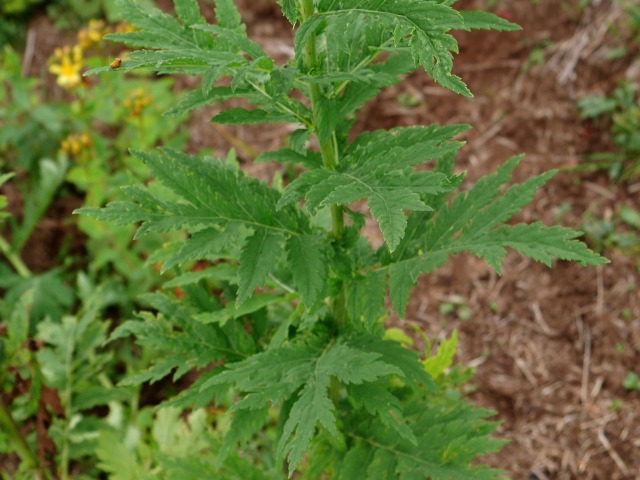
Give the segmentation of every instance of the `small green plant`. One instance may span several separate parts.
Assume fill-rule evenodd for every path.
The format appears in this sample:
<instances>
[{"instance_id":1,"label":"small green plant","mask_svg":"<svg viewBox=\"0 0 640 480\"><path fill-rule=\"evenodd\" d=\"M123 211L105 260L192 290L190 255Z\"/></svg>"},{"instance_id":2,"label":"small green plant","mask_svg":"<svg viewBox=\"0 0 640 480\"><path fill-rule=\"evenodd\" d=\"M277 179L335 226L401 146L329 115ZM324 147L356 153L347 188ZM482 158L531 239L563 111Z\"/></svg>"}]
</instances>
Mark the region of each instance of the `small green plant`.
<instances>
[{"instance_id":1,"label":"small green plant","mask_svg":"<svg viewBox=\"0 0 640 480\"><path fill-rule=\"evenodd\" d=\"M445 264L451 255L468 250L500 272L507 246L550 266L555 260L573 260L587 266L607 262L575 239L580 233L561 227L536 224L506 224L553 175L553 171L505 188L522 157L512 158L469 190L458 192L464 175L454 173L454 156L463 143L453 140L469 126L419 126L359 133L352 131L357 110L384 88L399 83L406 74L421 68L443 87L470 97L466 84L451 72L457 43L449 31L477 29L515 30L519 27L487 12L453 10L451 0L279 0L283 14L295 29L295 57L281 66L248 36L233 0L215 0L216 24L206 23L195 0L174 0L177 18L130 0L119 3L123 14L138 30L108 37L141 48L117 63L91 72L113 74L142 68L166 74L183 73L202 77L202 85L165 114L174 115L229 98L243 98L252 108L227 108L212 119L219 124L288 123L298 125L283 149L262 153L257 160L299 164L305 170L281 190L244 174L235 162L188 155L167 147L156 151L131 150L133 156L147 164L155 181L123 189L129 200L110 203L106 208L83 208L77 212L121 225L139 224L136 239L154 233L183 231L187 238L165 243L150 259L176 274L165 290L146 295L149 308L113 331L112 342L133 335L145 351L154 353L151 367L125 380L130 385L170 378L177 382L192 370L198 373L195 381L164 405L182 408L222 407L232 418L213 461L188 460L173 472L173 478L185 477L196 463L199 477L238 478L228 466L237 451L249 463L275 468L276 475L305 478L502 479L503 472L475 463L476 457L498 449L504 442L489 437L497 425L486 420L492 413L472 407L451 389L446 374L457 339L444 343L433 361L422 360L397 333L385 334L386 294L395 313L402 319L418 277ZM385 246L375 250L361 233L365 217L349 207L363 198L379 227Z\"/></svg>"},{"instance_id":2,"label":"small green plant","mask_svg":"<svg viewBox=\"0 0 640 480\"><path fill-rule=\"evenodd\" d=\"M623 382L624 388L631 391L635 390L640 391L640 378L637 373L633 372L628 372L628 373Z\"/></svg>"},{"instance_id":3,"label":"small green plant","mask_svg":"<svg viewBox=\"0 0 640 480\"><path fill-rule=\"evenodd\" d=\"M640 105L635 87L628 83L621 83L610 96L593 95L582 98L577 104L584 119L589 119L601 127L609 128L613 142L618 151L609 153L597 153L588 155L588 165L593 168L604 168L608 169L610 177L614 179L628 180L640 176Z\"/></svg>"},{"instance_id":4,"label":"small green plant","mask_svg":"<svg viewBox=\"0 0 640 480\"><path fill-rule=\"evenodd\" d=\"M585 217L585 221L583 227L586 237L595 250L600 252L608 248L616 249L629 256L640 258L640 212L626 206L621 206L616 214L607 219L594 218L589 212Z\"/></svg>"}]
</instances>

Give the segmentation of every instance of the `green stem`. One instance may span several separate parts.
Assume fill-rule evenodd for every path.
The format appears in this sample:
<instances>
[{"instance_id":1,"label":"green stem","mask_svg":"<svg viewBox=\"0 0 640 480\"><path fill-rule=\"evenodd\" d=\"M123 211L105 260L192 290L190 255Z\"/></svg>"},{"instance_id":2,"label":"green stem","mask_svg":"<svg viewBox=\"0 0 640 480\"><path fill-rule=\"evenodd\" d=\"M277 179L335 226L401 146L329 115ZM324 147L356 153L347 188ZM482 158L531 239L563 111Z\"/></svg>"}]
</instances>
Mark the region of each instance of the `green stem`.
<instances>
[{"instance_id":1,"label":"green stem","mask_svg":"<svg viewBox=\"0 0 640 480\"><path fill-rule=\"evenodd\" d=\"M28 268L17 254L13 252L8 242L3 238L5 237L0 236L0 250L5 256L19 275L24 278L29 278L32 274Z\"/></svg>"},{"instance_id":2,"label":"green stem","mask_svg":"<svg viewBox=\"0 0 640 480\"><path fill-rule=\"evenodd\" d=\"M334 131L328 140L318 138L324 167L328 170L335 170L339 162L336 136ZM312 33L306 41L304 52L304 61L307 73L312 74L317 68L316 34ZM335 240L340 240L343 236L345 227L344 222L344 206L334 204L331 208L332 222L332 233ZM317 127L322 120L318 117L319 105L324 95L318 84L311 82L309 87L311 106L314 122ZM333 301L333 312L335 320L339 329L344 325L345 317L345 305L344 294L342 291ZM302 22L306 21L315 14L314 0L301 0L301 10Z\"/></svg>"},{"instance_id":3,"label":"green stem","mask_svg":"<svg viewBox=\"0 0 640 480\"><path fill-rule=\"evenodd\" d=\"M0 399L0 425L3 431L7 434L17 453L21 460L25 463L27 467L34 470L34 478L39 480L42 479L51 480L52 478L49 472L42 467L38 458L26 442L12 416L8 406Z\"/></svg>"},{"instance_id":4,"label":"green stem","mask_svg":"<svg viewBox=\"0 0 640 480\"><path fill-rule=\"evenodd\" d=\"M338 163L338 158L336 137L334 132L330 140L322 141L320 148L324 166L329 170L335 170ZM306 42L305 49L305 64L309 74L317 68L316 37L315 33L310 35ZM344 232L344 220L343 207L339 205L331 206L333 225L333 235L335 239L340 239ZM318 105L323 95L319 85L315 83L311 83L310 88L310 95L311 105L315 123L318 124ZM312 0L302 0L302 17L304 22L316 12Z\"/></svg>"}]
</instances>

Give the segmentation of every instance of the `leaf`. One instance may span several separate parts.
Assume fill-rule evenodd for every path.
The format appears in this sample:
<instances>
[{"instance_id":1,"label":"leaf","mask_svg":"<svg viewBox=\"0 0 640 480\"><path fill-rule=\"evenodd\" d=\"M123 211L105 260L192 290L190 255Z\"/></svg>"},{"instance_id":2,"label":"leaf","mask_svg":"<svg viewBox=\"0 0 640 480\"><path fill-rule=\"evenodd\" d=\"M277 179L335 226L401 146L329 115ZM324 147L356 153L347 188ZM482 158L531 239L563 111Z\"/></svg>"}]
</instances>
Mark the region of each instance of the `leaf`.
<instances>
[{"instance_id":1,"label":"leaf","mask_svg":"<svg viewBox=\"0 0 640 480\"><path fill-rule=\"evenodd\" d=\"M469 191L457 195L450 206L443 204L429 221L428 228L411 230L411 237L406 240L420 246L412 252L405 250L406 258L395 258L391 256L386 260L390 278L390 294L394 310L403 317L410 292L420 274L431 271L443 265L451 254L468 251L482 258L500 274L507 246L549 266L554 258L576 261L583 265L599 265L607 263L606 259L591 251L582 243L576 240L580 233L560 227L547 227L539 223L510 226L504 224L530 202L538 189L554 175L554 170L532 178L521 184L512 185L502 193L501 187L511 179L511 173L523 158L519 156L511 158L493 174L481 178Z\"/></svg>"},{"instance_id":2,"label":"leaf","mask_svg":"<svg viewBox=\"0 0 640 480\"><path fill-rule=\"evenodd\" d=\"M53 201L56 193L63 183L68 169L68 161L62 156L55 161L47 158L40 160L38 167L39 179L33 185L30 191L23 193L24 202L23 217L22 222L12 231L12 249L19 252L24 246L40 219L42 218Z\"/></svg>"},{"instance_id":3,"label":"leaf","mask_svg":"<svg viewBox=\"0 0 640 480\"><path fill-rule=\"evenodd\" d=\"M302 174L288 186L278 204L279 209L304 196L307 208L313 215L319 207L351 203L366 197L372 215L378 222L389 250L393 252L403 237L407 223L405 210L429 211L430 207L423 202L422 196L446 191L451 181L445 174L426 171L414 171L412 167L427 160L438 159L458 150L462 144L449 141L451 137L465 130L467 126L442 127L436 126L402 128L389 132L375 132L358 136L346 151L339 171L312 170Z\"/></svg>"},{"instance_id":4,"label":"leaf","mask_svg":"<svg viewBox=\"0 0 640 480\"><path fill-rule=\"evenodd\" d=\"M402 406L400 400L388 390L380 385L371 383L350 386L349 390L354 402L358 405L362 405L370 415L379 417L382 423L392 429L403 438L414 444L417 444L417 440L411 428L404 417L402 411Z\"/></svg>"},{"instance_id":5,"label":"leaf","mask_svg":"<svg viewBox=\"0 0 640 480\"><path fill-rule=\"evenodd\" d=\"M373 197L369 198L369 207L372 215L379 223L384 239L387 244L390 251L393 252L398 245L403 236L407 223L404 210L420 210L427 211L431 209L421 201L418 194L408 190L398 189L385 195L379 194Z\"/></svg>"},{"instance_id":6,"label":"leaf","mask_svg":"<svg viewBox=\"0 0 640 480\"><path fill-rule=\"evenodd\" d=\"M218 255L236 258L233 249L224 249L233 243L237 245L248 231L253 231L253 240L249 241L240 255L240 303L248 298L258 285L256 281L264 279L276 258L259 259L260 251L252 252L251 248L263 248L265 254L276 256L282 251L282 245L287 238L310 233L308 221L295 206L285 207L276 212L276 205L280 194L263 183L247 176L235 168L213 159L193 157L167 149L156 153L132 152L145 162L158 182L151 185L163 195L153 194L151 188L137 187L124 188L124 192L134 201L110 203L105 209L80 209L75 212L122 224L141 222L136 237L140 237L151 232L165 232L183 229L192 233L191 239L186 242L181 249L166 260L165 269L187 261L201 259L214 252ZM169 189L174 197L162 190L158 183ZM264 242L257 241L259 235L264 236Z\"/></svg>"},{"instance_id":7,"label":"leaf","mask_svg":"<svg viewBox=\"0 0 640 480\"><path fill-rule=\"evenodd\" d=\"M359 473L366 470L368 478L386 478L452 480L493 480L504 479L504 472L481 465L476 466L474 459L487 453L497 450L507 442L489 437L499 424L485 421L494 413L468 406L465 400L459 397L446 396L441 393L434 395L421 392L403 401L401 413L406 422L411 425L416 439L415 443L399 437L395 429L380 422L367 421L366 417L350 415L345 428L352 441L351 449L344 456L340 478L347 478L346 474L356 471L355 461L358 460ZM382 477L378 476L392 467L394 473Z\"/></svg>"},{"instance_id":8,"label":"leaf","mask_svg":"<svg viewBox=\"0 0 640 480\"><path fill-rule=\"evenodd\" d=\"M325 285L328 272L325 252L325 248L320 238L310 235L302 236L291 236L286 245L287 257L287 261L292 273L294 282L306 306L310 307L316 302Z\"/></svg>"},{"instance_id":9,"label":"leaf","mask_svg":"<svg viewBox=\"0 0 640 480\"><path fill-rule=\"evenodd\" d=\"M317 359L312 379L307 382L294 404L284 425L283 432L278 445L278 456L284 455L288 458L290 476L295 471L315 434L316 426L320 423L332 436L337 436L336 421L334 413L335 407L328 396L328 391L331 377L334 376L344 384L360 384L373 381L381 377L393 374L401 374L401 370L379 360L380 355L355 349L341 342L337 342L327 350Z\"/></svg>"},{"instance_id":10,"label":"leaf","mask_svg":"<svg viewBox=\"0 0 640 480\"><path fill-rule=\"evenodd\" d=\"M236 89L234 90L229 87L212 87L205 92L201 89L192 90L174 107L164 113L164 115L172 117L178 116L190 111L207 105L217 101L227 100L232 98L245 97L249 95L250 91L245 89Z\"/></svg>"},{"instance_id":11,"label":"leaf","mask_svg":"<svg viewBox=\"0 0 640 480\"><path fill-rule=\"evenodd\" d=\"M292 301L289 296L266 294L261 294L252 297L241 304L237 303L233 303L220 310L212 312L205 312L194 315L194 319L204 324L218 323L223 327L228 320L240 318L260 310L270 305Z\"/></svg>"},{"instance_id":12,"label":"leaf","mask_svg":"<svg viewBox=\"0 0 640 480\"><path fill-rule=\"evenodd\" d=\"M521 27L508 21L501 17L491 13L482 11L460 11L464 21L465 26L470 30L482 29L504 31L512 31L521 30Z\"/></svg>"},{"instance_id":13,"label":"leaf","mask_svg":"<svg viewBox=\"0 0 640 480\"><path fill-rule=\"evenodd\" d=\"M271 112L259 109L249 110L238 108L230 108L213 117L212 122L223 124L243 124L248 125L252 124L273 123L298 123L296 117L288 113L276 112Z\"/></svg>"},{"instance_id":14,"label":"leaf","mask_svg":"<svg viewBox=\"0 0 640 480\"><path fill-rule=\"evenodd\" d=\"M268 274L275 266L279 258L283 251L285 237L278 233L272 233L265 229L259 229L248 239L242 251L240 259L240 267L238 271L238 282L239 286L237 298L237 304L240 305L251 297L255 288L263 284Z\"/></svg>"},{"instance_id":15,"label":"leaf","mask_svg":"<svg viewBox=\"0 0 640 480\"><path fill-rule=\"evenodd\" d=\"M256 163L271 161L283 162L300 163L310 169L320 168L322 165L322 157L316 152L306 150L303 154L292 149L281 149L279 150L265 152L259 155L253 162Z\"/></svg>"},{"instance_id":16,"label":"leaf","mask_svg":"<svg viewBox=\"0 0 640 480\"><path fill-rule=\"evenodd\" d=\"M451 337L442 341L439 347L436 355L428 357L422 362L426 371L434 378L437 379L451 366L455 355L458 343L458 334L457 329L454 329Z\"/></svg>"},{"instance_id":17,"label":"leaf","mask_svg":"<svg viewBox=\"0 0 640 480\"><path fill-rule=\"evenodd\" d=\"M99 461L97 467L103 471L109 473L109 478L116 480L136 480L144 477L144 468L139 464L135 451L128 447L116 433L108 430L103 430L100 433L96 450L96 455Z\"/></svg>"},{"instance_id":18,"label":"leaf","mask_svg":"<svg viewBox=\"0 0 640 480\"><path fill-rule=\"evenodd\" d=\"M393 38L397 44L404 42L406 37L415 63L423 67L428 74L444 87L467 96L472 96L463 81L452 73L453 61L451 52L457 53L458 49L456 40L446 32L452 29L466 29L462 15L449 6L435 2L418 2L411 0L396 0L390 1L364 0L355 5L347 0L321 0L318 5L319 14L312 17L303 23L296 34L296 56L301 57L301 49L311 34L317 33L326 22L332 22L336 18L347 16L356 24L359 16L366 15L369 20L382 23L385 27L389 39Z\"/></svg>"},{"instance_id":19,"label":"leaf","mask_svg":"<svg viewBox=\"0 0 640 480\"><path fill-rule=\"evenodd\" d=\"M235 30L244 30L242 23L241 16L233 0L215 0L215 14L219 26L226 29Z\"/></svg>"},{"instance_id":20,"label":"leaf","mask_svg":"<svg viewBox=\"0 0 640 480\"><path fill-rule=\"evenodd\" d=\"M117 4L119 14L138 30L126 33L114 33L106 35L105 38L138 47L158 49L185 48L196 48L211 47L213 43L210 36L207 42L200 32L187 28L193 24L204 22L203 18L195 12L196 7L193 0L181 0L176 3L176 10L178 14L184 16L183 21L187 20L188 24L182 25L173 17L157 8L150 8L145 3L131 0L119 0Z\"/></svg>"},{"instance_id":21,"label":"leaf","mask_svg":"<svg viewBox=\"0 0 640 480\"><path fill-rule=\"evenodd\" d=\"M282 10L283 14L291 24L295 26L299 18L299 3L295 0L276 0L280 6Z\"/></svg>"}]
</instances>

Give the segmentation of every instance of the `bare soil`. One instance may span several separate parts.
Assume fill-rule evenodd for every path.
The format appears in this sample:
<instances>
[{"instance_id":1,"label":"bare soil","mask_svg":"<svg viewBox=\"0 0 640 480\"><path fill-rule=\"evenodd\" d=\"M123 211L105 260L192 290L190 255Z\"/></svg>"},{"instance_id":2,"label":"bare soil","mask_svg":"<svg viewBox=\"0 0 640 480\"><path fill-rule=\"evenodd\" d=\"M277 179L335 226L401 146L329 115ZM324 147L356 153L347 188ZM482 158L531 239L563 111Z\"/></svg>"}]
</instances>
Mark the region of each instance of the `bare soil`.
<instances>
[{"instance_id":1,"label":"bare soil","mask_svg":"<svg viewBox=\"0 0 640 480\"><path fill-rule=\"evenodd\" d=\"M501 277L472 256L458 256L447 266L421 279L410 304L406 321L421 326L430 336L443 337L456 328L460 331L459 361L476 367L473 402L496 411L502 423L497 434L512 442L486 461L509 472L511 478L533 480L558 479L640 479L640 392L626 391L621 384L627 372L640 370L640 259L627 256L614 249L603 252L612 263L597 269L559 262L551 269L514 254L508 257ZM607 51L624 43L624 15L612 1L593 0L581 9L578 0L461 0L457 5L464 9L490 5L498 13L523 26L521 33L476 32L456 34L461 46L455 69L476 95L470 100L444 91L420 72L410 76L403 84L387 90L367 107L357 128L368 130L404 125L470 123L474 128L463 137L468 142L458 160L458 169L468 171L468 183L493 170L514 154L527 154L516 175L516 181L552 169L561 169L518 220L557 223L581 230L586 215L607 219L624 204L640 211L640 182L613 184L604 172L582 173L574 171L586 153L611 148L606 131L598 131L580 119L575 100L588 93L610 93L620 79L640 83L639 51L628 42L628 54L616 60L607 60ZM264 128L215 127L208 121L221 107L212 107L198 112L192 121L190 148L212 147L222 154L235 146L248 172L268 178L277 167L251 164L252 151L278 147L290 127L280 125ZM251 35L283 63L292 55L290 25L278 15L276 3L269 0L240 0L240 4ZM50 25L37 21L33 27L37 30L36 55L46 59L53 47ZM441 306L458 302L469 308L471 316L441 313Z\"/></svg>"}]
</instances>

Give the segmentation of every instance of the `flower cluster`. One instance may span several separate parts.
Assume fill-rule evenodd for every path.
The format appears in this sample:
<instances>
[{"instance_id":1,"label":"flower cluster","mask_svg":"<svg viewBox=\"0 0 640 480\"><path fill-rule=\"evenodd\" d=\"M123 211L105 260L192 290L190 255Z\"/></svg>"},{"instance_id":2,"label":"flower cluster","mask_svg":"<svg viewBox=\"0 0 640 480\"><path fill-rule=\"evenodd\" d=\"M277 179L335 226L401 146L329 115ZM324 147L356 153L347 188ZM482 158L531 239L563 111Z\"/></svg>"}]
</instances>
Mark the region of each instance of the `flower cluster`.
<instances>
[{"instance_id":1,"label":"flower cluster","mask_svg":"<svg viewBox=\"0 0 640 480\"><path fill-rule=\"evenodd\" d=\"M61 141L59 154L65 155L72 158L81 163L85 159L87 151L88 153L92 145L91 137L86 133L80 134L77 133L68 135L65 139Z\"/></svg>"},{"instance_id":2,"label":"flower cluster","mask_svg":"<svg viewBox=\"0 0 640 480\"><path fill-rule=\"evenodd\" d=\"M88 25L80 30L77 35L78 45L85 51L95 45L99 44L105 34L109 33L109 30L103 20L92 20L89 21Z\"/></svg>"},{"instance_id":3,"label":"flower cluster","mask_svg":"<svg viewBox=\"0 0 640 480\"><path fill-rule=\"evenodd\" d=\"M145 92L142 88L138 88L133 90L127 99L125 99L123 103L126 108L130 110L130 114L133 118L141 115L144 108L152 103L152 97L145 93Z\"/></svg>"}]
</instances>

